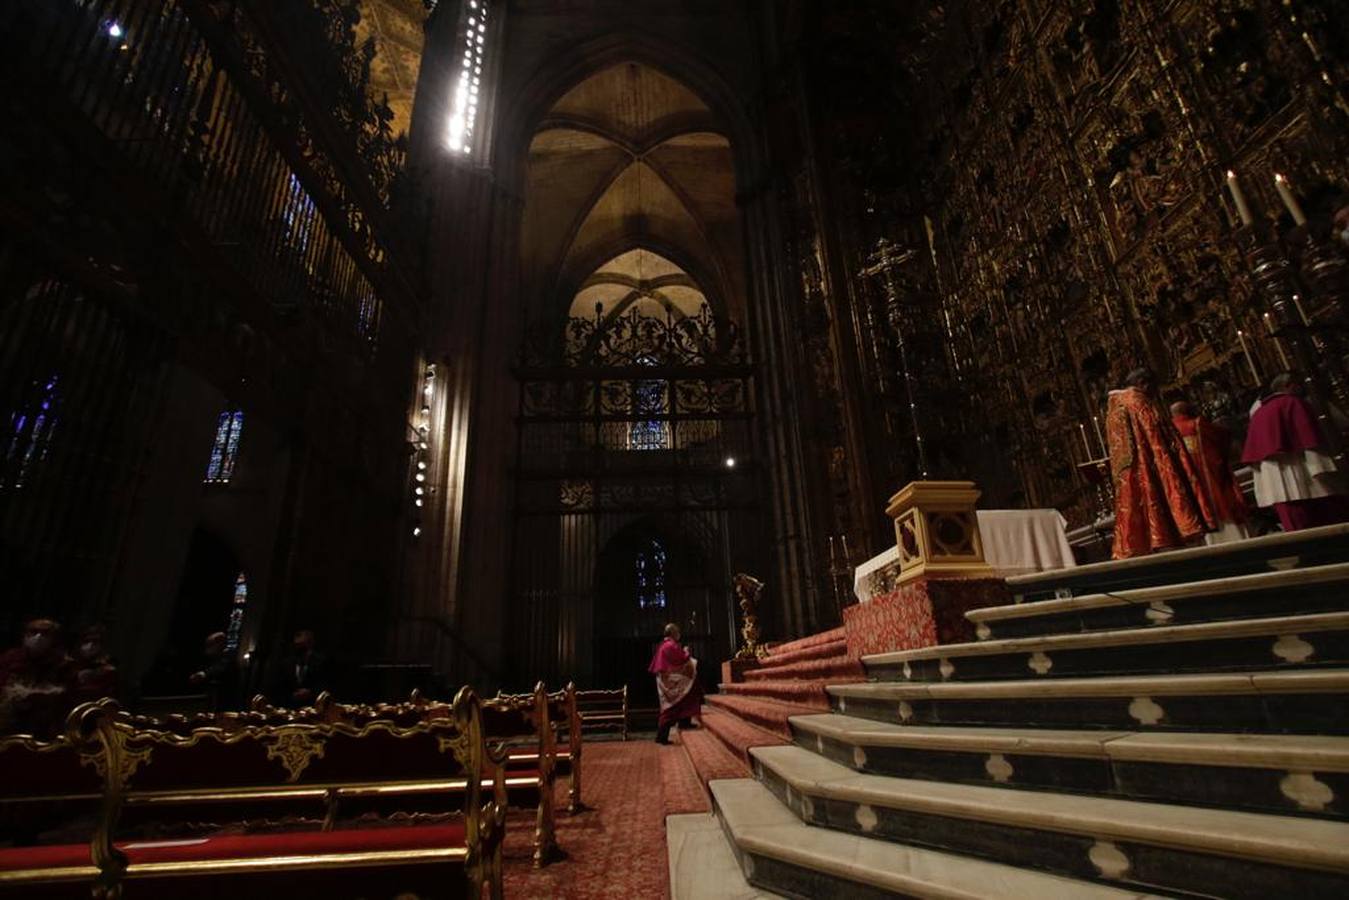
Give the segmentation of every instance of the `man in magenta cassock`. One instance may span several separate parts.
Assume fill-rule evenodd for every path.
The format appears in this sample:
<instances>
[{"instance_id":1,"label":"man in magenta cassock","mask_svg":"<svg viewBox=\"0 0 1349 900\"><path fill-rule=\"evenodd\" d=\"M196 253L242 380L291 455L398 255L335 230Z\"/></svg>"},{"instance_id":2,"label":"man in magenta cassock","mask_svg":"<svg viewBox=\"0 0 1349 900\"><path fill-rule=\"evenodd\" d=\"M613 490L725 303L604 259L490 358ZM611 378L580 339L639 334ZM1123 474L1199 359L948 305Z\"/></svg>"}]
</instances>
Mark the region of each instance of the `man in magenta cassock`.
<instances>
[{"instance_id":1,"label":"man in magenta cassock","mask_svg":"<svg viewBox=\"0 0 1349 900\"><path fill-rule=\"evenodd\" d=\"M702 692L697 679L697 660L679 644L680 630L674 623L665 625L663 641L653 657L648 671L655 675L660 704L656 742L668 745L670 728L677 722L681 729L693 728L692 717L699 714Z\"/></svg>"},{"instance_id":2,"label":"man in magenta cassock","mask_svg":"<svg viewBox=\"0 0 1349 900\"><path fill-rule=\"evenodd\" d=\"M1344 495L1335 463L1329 454L1329 446L1312 409L1298 394L1298 387L1291 375L1285 373L1275 378L1271 385L1274 393L1261 401L1252 413L1242 459L1254 469L1254 488L1258 506L1273 506L1285 532L1349 520L1349 498Z\"/></svg>"}]
</instances>

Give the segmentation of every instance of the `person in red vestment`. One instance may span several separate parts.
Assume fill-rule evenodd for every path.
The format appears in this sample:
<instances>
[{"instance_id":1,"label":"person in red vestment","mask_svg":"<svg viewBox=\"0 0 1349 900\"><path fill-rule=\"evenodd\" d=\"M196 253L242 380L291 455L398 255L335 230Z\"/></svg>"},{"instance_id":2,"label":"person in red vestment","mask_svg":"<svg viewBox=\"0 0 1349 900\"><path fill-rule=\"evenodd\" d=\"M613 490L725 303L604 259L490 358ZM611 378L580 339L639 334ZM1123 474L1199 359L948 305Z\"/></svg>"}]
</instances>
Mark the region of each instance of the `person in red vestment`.
<instances>
[{"instance_id":1,"label":"person in red vestment","mask_svg":"<svg viewBox=\"0 0 1349 900\"><path fill-rule=\"evenodd\" d=\"M1349 501L1339 480L1336 464L1329 454L1330 447L1312 409L1299 394L1298 386L1291 373L1282 373L1271 382L1272 395L1262 400L1252 412L1242 459L1255 468L1254 484L1257 502L1262 507L1273 505L1285 532L1349 521Z\"/></svg>"},{"instance_id":2,"label":"person in red vestment","mask_svg":"<svg viewBox=\"0 0 1349 900\"><path fill-rule=\"evenodd\" d=\"M697 660L679 644L680 630L674 623L665 625L663 642L654 655L648 671L655 675L660 704L656 743L668 744L671 727L677 722L681 730L695 727L691 718L699 714L702 694L697 678Z\"/></svg>"},{"instance_id":3,"label":"person in red vestment","mask_svg":"<svg viewBox=\"0 0 1349 900\"><path fill-rule=\"evenodd\" d=\"M1206 535L1206 542L1211 544L1243 539L1249 536L1245 526L1248 513L1245 500L1228 461L1231 433L1199 415L1193 405L1185 400L1171 404L1172 421L1186 448L1199 469L1205 491L1211 499L1219 530Z\"/></svg>"},{"instance_id":4,"label":"person in red vestment","mask_svg":"<svg viewBox=\"0 0 1349 900\"><path fill-rule=\"evenodd\" d=\"M1154 377L1147 369L1139 369L1127 375L1125 388L1110 392L1107 413L1107 436L1115 494L1114 558L1126 558L1188 544L1216 527L1212 503L1204 489L1202 477L1156 397Z\"/></svg>"}]
</instances>

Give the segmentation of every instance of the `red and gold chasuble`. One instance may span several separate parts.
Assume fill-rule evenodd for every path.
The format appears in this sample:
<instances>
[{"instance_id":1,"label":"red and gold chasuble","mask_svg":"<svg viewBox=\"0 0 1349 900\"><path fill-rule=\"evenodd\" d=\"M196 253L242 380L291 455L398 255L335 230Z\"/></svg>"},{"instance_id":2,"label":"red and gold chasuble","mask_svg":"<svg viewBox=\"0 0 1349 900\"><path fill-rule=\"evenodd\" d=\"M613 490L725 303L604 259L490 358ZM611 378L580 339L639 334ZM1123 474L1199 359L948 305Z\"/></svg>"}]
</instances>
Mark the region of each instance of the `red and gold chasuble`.
<instances>
[{"instance_id":1,"label":"red and gold chasuble","mask_svg":"<svg viewBox=\"0 0 1349 900\"><path fill-rule=\"evenodd\" d=\"M1213 505L1204 488L1202 476L1171 422L1149 396L1135 387L1110 392L1107 416L1107 435L1115 493L1114 558L1125 558L1180 546L1217 527Z\"/></svg>"}]
</instances>

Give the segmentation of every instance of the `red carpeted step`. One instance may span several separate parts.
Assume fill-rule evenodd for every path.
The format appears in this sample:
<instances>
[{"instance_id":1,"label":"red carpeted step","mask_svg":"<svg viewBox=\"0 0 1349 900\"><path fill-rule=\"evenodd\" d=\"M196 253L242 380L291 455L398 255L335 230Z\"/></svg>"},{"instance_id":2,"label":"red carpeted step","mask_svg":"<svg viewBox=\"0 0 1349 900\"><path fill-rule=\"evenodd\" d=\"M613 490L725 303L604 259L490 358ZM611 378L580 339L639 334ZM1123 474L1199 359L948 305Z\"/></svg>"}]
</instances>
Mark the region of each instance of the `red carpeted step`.
<instances>
[{"instance_id":1,"label":"red carpeted step","mask_svg":"<svg viewBox=\"0 0 1349 900\"><path fill-rule=\"evenodd\" d=\"M809 706L818 711L828 711L829 705L826 685L851 683L865 681L860 677L848 678L832 678L827 680L768 680L739 683L726 683L719 685L723 694L739 695Z\"/></svg>"},{"instance_id":2,"label":"red carpeted step","mask_svg":"<svg viewBox=\"0 0 1349 900\"><path fill-rule=\"evenodd\" d=\"M705 706L727 710L748 722L790 739L791 735L789 717L799 715L817 715L821 711L817 708L798 704L787 703L746 696L727 694L705 696Z\"/></svg>"},{"instance_id":3,"label":"red carpeted step","mask_svg":"<svg viewBox=\"0 0 1349 900\"><path fill-rule=\"evenodd\" d=\"M660 746L655 744L658 755L661 789L662 817L674 814L712 811L710 801L691 759L685 748L677 745Z\"/></svg>"},{"instance_id":4,"label":"red carpeted step","mask_svg":"<svg viewBox=\"0 0 1349 900\"><path fill-rule=\"evenodd\" d=\"M700 721L707 731L713 735L739 758L750 764L749 749L753 747L781 745L788 742L787 738L777 733L753 724L724 709L708 707L704 709Z\"/></svg>"},{"instance_id":5,"label":"red carpeted step","mask_svg":"<svg viewBox=\"0 0 1349 900\"><path fill-rule=\"evenodd\" d=\"M845 656L847 652L847 645L846 640L840 639L780 653L775 652L760 660L761 668L768 668L811 659L817 659L838 656Z\"/></svg>"},{"instance_id":6,"label":"red carpeted step","mask_svg":"<svg viewBox=\"0 0 1349 900\"><path fill-rule=\"evenodd\" d=\"M860 661L843 656L837 656L825 659L810 659L772 667L745 671L744 676L747 682L758 682L796 678L810 680L841 678L847 680L861 679L865 677L865 672Z\"/></svg>"},{"instance_id":7,"label":"red carpeted step","mask_svg":"<svg viewBox=\"0 0 1349 900\"><path fill-rule=\"evenodd\" d=\"M846 633L844 627L840 626L836 628L777 645L769 651L770 659L781 654L793 652L797 650L846 639Z\"/></svg>"},{"instance_id":8,"label":"red carpeted step","mask_svg":"<svg viewBox=\"0 0 1349 900\"><path fill-rule=\"evenodd\" d=\"M700 781L704 784L714 779L739 778L748 778L751 774L747 762L739 758L715 736L705 729L701 728L696 730L678 732L678 741L688 753Z\"/></svg>"}]
</instances>

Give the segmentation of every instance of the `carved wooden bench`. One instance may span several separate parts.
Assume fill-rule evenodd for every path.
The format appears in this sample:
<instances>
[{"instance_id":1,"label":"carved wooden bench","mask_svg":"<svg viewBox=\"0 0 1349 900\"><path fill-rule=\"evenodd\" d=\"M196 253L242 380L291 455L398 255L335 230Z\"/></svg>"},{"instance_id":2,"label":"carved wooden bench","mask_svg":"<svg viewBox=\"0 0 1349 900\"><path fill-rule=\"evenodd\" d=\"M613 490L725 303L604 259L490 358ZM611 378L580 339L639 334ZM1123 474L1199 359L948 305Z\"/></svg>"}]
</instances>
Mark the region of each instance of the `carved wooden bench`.
<instances>
[{"instance_id":1,"label":"carved wooden bench","mask_svg":"<svg viewBox=\"0 0 1349 900\"><path fill-rule=\"evenodd\" d=\"M629 715L628 689L625 685L619 689L607 690L584 690L576 692L577 703L582 731L619 731L622 740L626 741L628 737Z\"/></svg>"},{"instance_id":2,"label":"carved wooden bench","mask_svg":"<svg viewBox=\"0 0 1349 900\"><path fill-rule=\"evenodd\" d=\"M573 779L570 786L579 809L579 774L571 759L579 759L579 732L574 740L578 749L559 750L555 739L559 727L569 727L575 689L549 694L540 682L532 694L502 695L482 701L483 730L493 758L504 766L504 792L501 801L515 807L536 809L534 865L541 866L560 855L555 836L554 786L559 767ZM313 707L290 710L271 707L262 697L254 698L250 715L270 721L322 721L361 725L376 721L388 721L408 726L450 714L448 706L414 691L410 700L401 703L341 704L326 694L319 695ZM381 811L387 815L409 811L404 800L386 802Z\"/></svg>"},{"instance_id":3,"label":"carved wooden bench","mask_svg":"<svg viewBox=\"0 0 1349 900\"><path fill-rule=\"evenodd\" d=\"M118 897L126 882L135 882L135 896L237 896L241 891L387 896L405 892L480 898L485 886L493 898L501 897L501 842L504 830L503 771L486 747L479 700L465 687L441 715L406 725L381 719L358 726L339 722L289 722L274 725L236 724L157 730L138 728L121 716L111 701L84 704L71 714L65 739L53 747L0 741L0 801L6 808L88 797L94 783L100 809L90 842L0 849L0 892L35 897L63 885L100 897ZM221 820L246 821L288 813L273 830L236 833L211 832L180 840L118 840L119 829L137 820L179 821L184 809L213 809ZM338 825L338 805L391 796L433 798L435 814L416 824L360 821ZM491 796L479 775L490 771Z\"/></svg>"}]
</instances>

